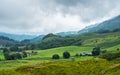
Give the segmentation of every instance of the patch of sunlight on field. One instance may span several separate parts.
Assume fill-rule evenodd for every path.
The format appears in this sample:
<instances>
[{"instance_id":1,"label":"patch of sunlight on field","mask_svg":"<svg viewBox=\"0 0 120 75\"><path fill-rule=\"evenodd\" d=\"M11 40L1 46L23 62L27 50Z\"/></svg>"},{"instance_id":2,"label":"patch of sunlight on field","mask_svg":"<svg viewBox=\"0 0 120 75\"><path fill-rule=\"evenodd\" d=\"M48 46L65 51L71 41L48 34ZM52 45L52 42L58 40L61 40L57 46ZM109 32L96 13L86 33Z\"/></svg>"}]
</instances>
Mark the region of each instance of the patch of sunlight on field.
<instances>
[{"instance_id":1,"label":"patch of sunlight on field","mask_svg":"<svg viewBox=\"0 0 120 75\"><path fill-rule=\"evenodd\" d=\"M88 52L92 51L93 47L88 47L74 46L66 46L68 47L63 47L50 49L44 50L33 50L39 53L38 54L34 56L28 57L29 58L52 58L52 55L56 54L60 55L61 58L63 54L63 52L67 51L70 52L71 56L75 56L76 53L81 54L79 53ZM31 50L28 51L31 52Z\"/></svg>"}]
</instances>

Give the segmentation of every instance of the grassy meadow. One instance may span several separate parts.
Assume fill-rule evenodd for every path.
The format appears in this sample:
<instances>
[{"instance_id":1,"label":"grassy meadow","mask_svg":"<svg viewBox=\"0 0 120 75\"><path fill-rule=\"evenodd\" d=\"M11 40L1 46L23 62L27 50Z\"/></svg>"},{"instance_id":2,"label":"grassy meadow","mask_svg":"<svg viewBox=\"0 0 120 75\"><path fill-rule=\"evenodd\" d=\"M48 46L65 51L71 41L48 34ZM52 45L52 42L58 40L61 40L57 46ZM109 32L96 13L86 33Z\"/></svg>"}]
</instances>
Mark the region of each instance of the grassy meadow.
<instances>
[{"instance_id":1,"label":"grassy meadow","mask_svg":"<svg viewBox=\"0 0 120 75\"><path fill-rule=\"evenodd\" d=\"M102 59L94 58L92 59L84 60L80 61L76 61L62 62L54 62L56 63L52 62L44 63L34 64L31 66L32 65L27 66L23 66L13 69L4 70L0 70L0 75L120 75L120 64L118 63L114 63L114 61L109 61Z\"/></svg>"},{"instance_id":2,"label":"grassy meadow","mask_svg":"<svg viewBox=\"0 0 120 75\"><path fill-rule=\"evenodd\" d=\"M88 52L92 51L93 47L89 47L75 46L65 46L67 47L62 47L50 49L44 50L33 50L39 53L37 55L26 58L26 59L31 58L31 59L38 58L52 58L52 55L57 54L62 58L62 56L63 52L68 51L66 52L70 52L71 56L75 56L77 52L79 54L84 52ZM31 52L31 50L27 51L30 52Z\"/></svg>"},{"instance_id":3,"label":"grassy meadow","mask_svg":"<svg viewBox=\"0 0 120 75\"><path fill-rule=\"evenodd\" d=\"M75 56L76 53L80 53L78 54L85 52L90 52L91 51L93 47L87 47L73 46L65 46L67 47L62 47L50 49L44 50L35 50L33 51L37 52L37 55L30 56L21 60L8 60L0 61L0 69L9 69L14 68L14 69L21 66L26 66L24 65L28 66L26 65L32 65L40 63L55 62L60 62L71 61L72 59L71 58L67 59L63 59L62 57L62 53L66 51L70 52L71 56ZM82 57L75 57L74 60L84 60L94 58L91 56L86 56ZM59 54L61 58L62 59L56 60L51 59L53 54ZM3 59L3 56L2 51L0 55ZM31 52L33 50L28 50L27 52Z\"/></svg>"},{"instance_id":4,"label":"grassy meadow","mask_svg":"<svg viewBox=\"0 0 120 75\"><path fill-rule=\"evenodd\" d=\"M35 50L33 51L37 52L37 55L30 56L21 60L8 60L0 61L0 69L9 69L14 68L14 69L19 67L22 66L32 65L40 63L55 62L62 62L69 61L73 60L71 58L67 59L63 59L62 57L62 53L66 51L70 52L71 56L75 56L76 53L81 54L79 53L88 52L92 51L93 47L76 46L65 46L67 47L62 47L50 49L44 50ZM75 57L74 60L78 61L80 60L85 60L94 58L91 56L84 56L82 57ZM105 50L112 51L118 49L116 48L120 48L120 45L116 45L118 46L114 46L109 48L103 49ZM56 60L51 59L53 54L57 54L61 56L59 57L62 59ZM4 57L1 51L0 54L0 58L3 59L4 59ZM27 52L31 52L33 50L28 50Z\"/></svg>"}]
</instances>

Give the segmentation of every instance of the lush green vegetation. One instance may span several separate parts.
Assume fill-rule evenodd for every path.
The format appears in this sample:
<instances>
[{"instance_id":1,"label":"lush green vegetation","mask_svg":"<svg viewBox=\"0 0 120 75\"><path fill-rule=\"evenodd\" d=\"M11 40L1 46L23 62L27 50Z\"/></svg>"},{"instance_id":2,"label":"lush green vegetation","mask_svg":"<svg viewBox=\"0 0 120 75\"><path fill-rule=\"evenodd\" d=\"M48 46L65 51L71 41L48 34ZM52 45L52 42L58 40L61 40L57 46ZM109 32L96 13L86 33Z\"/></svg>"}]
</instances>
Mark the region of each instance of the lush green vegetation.
<instances>
[{"instance_id":1,"label":"lush green vegetation","mask_svg":"<svg viewBox=\"0 0 120 75\"><path fill-rule=\"evenodd\" d=\"M14 69L2 70L0 70L1 75L119 75L120 73L120 64L118 63L111 62L101 59L91 59L89 60L81 61L77 61L61 62L56 62L42 63L30 66L22 66L18 68Z\"/></svg>"},{"instance_id":2,"label":"lush green vegetation","mask_svg":"<svg viewBox=\"0 0 120 75\"><path fill-rule=\"evenodd\" d=\"M74 46L68 46L64 47L56 48L44 50L33 50L39 53L37 55L26 58L27 59L33 59L46 58L53 58L51 57L55 54L58 54L61 58L63 56L63 52L67 51L68 53L69 51L71 56L75 56L76 53L80 53L79 54L84 52L88 52L92 51L93 47L88 47ZM31 50L30 50L27 52L31 52Z\"/></svg>"},{"instance_id":3,"label":"lush green vegetation","mask_svg":"<svg viewBox=\"0 0 120 75\"><path fill-rule=\"evenodd\" d=\"M115 51L119 49L120 49L120 44L112 47L106 48L106 50L111 51Z\"/></svg>"},{"instance_id":4,"label":"lush green vegetation","mask_svg":"<svg viewBox=\"0 0 120 75\"><path fill-rule=\"evenodd\" d=\"M94 47L99 46L103 49L101 50L107 50L108 52L106 53L105 53L104 57L110 57L108 58L103 58L106 59L111 59L111 55L107 54L110 51L117 50L119 50L120 46L120 36L119 32L114 32L116 33L112 33L98 34L94 33L86 34L81 36L77 35L77 36L66 37L62 38L57 36L51 37L47 37L43 39L43 42L45 42L49 44L49 48L51 48L52 49L40 50L27 50L28 53L33 52L31 51L37 52L37 55L33 55L28 57L21 60L8 60L0 61L0 75L17 75L15 74L22 75L57 75L55 74L62 75L81 75L79 74L86 75L118 75L120 74L119 71L120 68L118 60L119 61L120 61L117 56L115 52L115 57L112 53L113 57L113 61L109 61L101 59L96 59L91 56L78 56L77 58L76 54L80 55L82 53L86 52L90 52L92 51ZM79 46L67 46L56 48L52 48L52 44L56 44L54 46L59 42L55 40L55 41L55 43L51 43L54 42L54 40L53 39L59 39L64 41L67 40L69 40L65 43L68 43L72 45L78 45L79 43ZM63 52L69 52L71 57L73 57L75 58L63 59ZM53 55L57 55L55 54L59 55L60 58L57 60L52 59ZM30 49L35 49L33 48L37 46L41 43L37 44L34 44L30 46L29 45ZM4 59L3 54L4 53L0 52L0 59ZM17 50L9 48L13 51L16 51ZM75 40L71 42L68 42L72 40ZM77 42L78 40L79 38L79 42ZM61 44L60 42L59 46ZM94 50L95 52L97 51L95 50ZM44 46L46 45L45 43ZM2 70L5 69L7 70ZM63 43L65 42L61 42ZM58 47L57 45L56 47ZM111 68L112 66L112 70ZM63 70L64 68L64 72ZM88 59L90 60L87 60ZM117 60L114 60L115 59ZM115 72L116 71L118 72Z\"/></svg>"},{"instance_id":5,"label":"lush green vegetation","mask_svg":"<svg viewBox=\"0 0 120 75\"><path fill-rule=\"evenodd\" d=\"M0 60L3 60L4 58L4 56L2 50L0 50Z\"/></svg>"},{"instance_id":6,"label":"lush green vegetation","mask_svg":"<svg viewBox=\"0 0 120 75\"><path fill-rule=\"evenodd\" d=\"M59 61L57 62L70 61L71 59L72 58L68 59L63 59L63 52L67 51L71 53L70 54L71 56L75 56L76 53L80 53L78 54L85 52L89 52L94 48L92 47L87 47L73 46L66 46L68 47L63 47L50 49L46 50L28 50L27 52L31 53L32 51L37 52L37 55L30 56L21 60L12 60L8 61L10 60L5 60L0 62L0 69L9 68L14 68L19 67L23 65L29 65L36 64L42 62L48 62ZM92 58L92 56L84 56L82 57L76 57L73 59L78 60L83 60ZM53 60L52 57L54 54L58 54L60 57L60 59L58 60ZM3 58L2 52L1 55Z\"/></svg>"},{"instance_id":7,"label":"lush green vegetation","mask_svg":"<svg viewBox=\"0 0 120 75\"><path fill-rule=\"evenodd\" d=\"M113 60L120 57L120 51L114 51L112 52L108 52L100 55L99 57L105 59L109 60Z\"/></svg>"}]
</instances>

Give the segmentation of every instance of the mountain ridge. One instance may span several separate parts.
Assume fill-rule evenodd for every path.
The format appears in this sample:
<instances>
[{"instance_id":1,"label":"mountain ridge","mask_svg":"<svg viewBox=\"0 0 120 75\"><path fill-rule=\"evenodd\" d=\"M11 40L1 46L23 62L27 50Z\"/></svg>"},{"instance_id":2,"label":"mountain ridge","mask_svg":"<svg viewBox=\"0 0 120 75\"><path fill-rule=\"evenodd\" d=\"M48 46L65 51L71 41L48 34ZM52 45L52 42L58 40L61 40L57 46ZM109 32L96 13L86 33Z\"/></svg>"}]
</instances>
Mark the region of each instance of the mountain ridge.
<instances>
[{"instance_id":1,"label":"mountain ridge","mask_svg":"<svg viewBox=\"0 0 120 75\"><path fill-rule=\"evenodd\" d=\"M101 30L105 30L114 31L116 29L120 29L120 15L117 16L112 18L108 20L104 21L100 23L95 24L90 26L88 26L83 29L77 32L80 34L88 33L93 32L97 32Z\"/></svg>"}]
</instances>

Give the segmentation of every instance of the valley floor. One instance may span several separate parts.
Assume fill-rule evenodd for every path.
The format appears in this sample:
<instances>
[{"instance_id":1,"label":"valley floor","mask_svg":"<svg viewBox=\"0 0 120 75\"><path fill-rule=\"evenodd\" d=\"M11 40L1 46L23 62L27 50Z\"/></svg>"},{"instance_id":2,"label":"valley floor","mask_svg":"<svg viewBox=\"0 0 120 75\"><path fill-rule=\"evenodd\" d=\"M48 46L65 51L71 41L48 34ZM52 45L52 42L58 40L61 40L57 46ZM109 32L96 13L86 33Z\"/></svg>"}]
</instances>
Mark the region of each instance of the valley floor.
<instances>
[{"instance_id":1,"label":"valley floor","mask_svg":"<svg viewBox=\"0 0 120 75\"><path fill-rule=\"evenodd\" d=\"M93 48L94 47L89 47L71 46L66 46L68 47L63 47L50 49L41 51L42 50L34 50L38 52L38 54L37 55L31 56L21 60L10 60L6 61L4 60L0 61L0 75L120 75L120 59L112 60L114 61L109 61L102 59L95 58L91 56L89 56L75 57L73 61L72 58L67 59L63 59L62 57L62 53L65 51L67 51L71 53L71 56L75 56L76 53L90 52ZM61 59L57 60L55 60L51 59L53 54L59 54ZM112 51L120 47L120 45L118 45L113 47L107 48L108 51ZM4 59L3 55L4 54L0 53L0 57L3 59ZM31 50L28 50L28 52L31 52Z\"/></svg>"}]
</instances>

